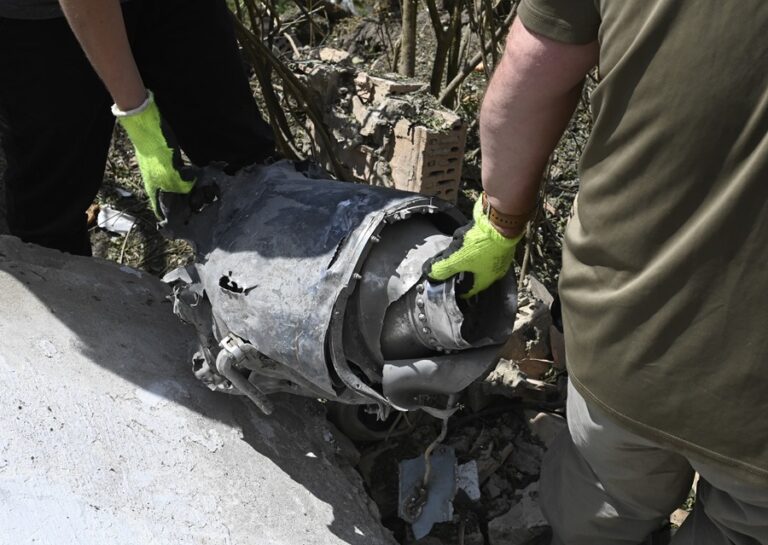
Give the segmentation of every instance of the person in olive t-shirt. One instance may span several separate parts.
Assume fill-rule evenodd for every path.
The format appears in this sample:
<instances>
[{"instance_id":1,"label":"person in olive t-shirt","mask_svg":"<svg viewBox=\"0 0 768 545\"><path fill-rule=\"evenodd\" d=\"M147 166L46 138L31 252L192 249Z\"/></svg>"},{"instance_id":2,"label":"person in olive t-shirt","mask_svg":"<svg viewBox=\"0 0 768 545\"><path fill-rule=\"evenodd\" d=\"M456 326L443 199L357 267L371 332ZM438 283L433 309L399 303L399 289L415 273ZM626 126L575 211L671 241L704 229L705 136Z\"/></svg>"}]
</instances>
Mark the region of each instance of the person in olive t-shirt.
<instances>
[{"instance_id":1,"label":"person in olive t-shirt","mask_svg":"<svg viewBox=\"0 0 768 545\"><path fill-rule=\"evenodd\" d=\"M7 197L7 216L10 232L23 240L77 254L91 255L86 213L101 185L115 117L133 143L150 205L159 217L158 191L186 193L193 189L194 171L182 167L177 143L197 167L220 161L232 171L275 155L271 128L260 118L235 41L231 15L224 0L5 0L0 0L0 139L7 163L4 179Z\"/></svg>"},{"instance_id":2,"label":"person in olive t-shirt","mask_svg":"<svg viewBox=\"0 0 768 545\"><path fill-rule=\"evenodd\" d=\"M464 235L463 246L432 265L431 275L439 279L461 271L493 270L493 275L475 276L478 292L508 265L505 252L510 252L534 203L543 169L576 104L585 74L597 65L599 81L592 97L594 128L580 164L581 184L574 215L566 231L560 284L570 381L568 407L569 432L557 438L544 461L541 484L541 505L554 531L554 543L601 545L642 543L688 495L695 471L700 474L695 509L671 541L676 544L768 544L768 171L768 3L763 0L522 0L501 62L489 86L480 117L485 197L477 206L475 226Z\"/></svg>"}]
</instances>

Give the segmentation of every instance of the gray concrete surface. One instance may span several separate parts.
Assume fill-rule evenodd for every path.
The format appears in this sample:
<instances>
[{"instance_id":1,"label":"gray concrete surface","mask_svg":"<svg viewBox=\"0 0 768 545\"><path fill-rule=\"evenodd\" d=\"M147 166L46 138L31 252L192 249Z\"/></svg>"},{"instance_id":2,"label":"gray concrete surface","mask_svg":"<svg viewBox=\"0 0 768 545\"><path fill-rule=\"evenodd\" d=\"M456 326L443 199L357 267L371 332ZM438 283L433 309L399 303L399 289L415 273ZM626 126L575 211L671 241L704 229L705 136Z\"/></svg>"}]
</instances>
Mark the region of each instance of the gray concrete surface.
<instances>
[{"instance_id":1,"label":"gray concrete surface","mask_svg":"<svg viewBox=\"0 0 768 545\"><path fill-rule=\"evenodd\" d=\"M275 415L265 418L242 398L208 392L191 374L188 361L192 331L173 317L164 284L137 271L94 259L77 258L23 244L11 237L0 236L0 527L1 545L124 545L251 545L338 544L391 545L395 543L379 523L357 475L339 453L344 441L332 435L319 402L297 398L279 398Z\"/></svg>"}]
</instances>

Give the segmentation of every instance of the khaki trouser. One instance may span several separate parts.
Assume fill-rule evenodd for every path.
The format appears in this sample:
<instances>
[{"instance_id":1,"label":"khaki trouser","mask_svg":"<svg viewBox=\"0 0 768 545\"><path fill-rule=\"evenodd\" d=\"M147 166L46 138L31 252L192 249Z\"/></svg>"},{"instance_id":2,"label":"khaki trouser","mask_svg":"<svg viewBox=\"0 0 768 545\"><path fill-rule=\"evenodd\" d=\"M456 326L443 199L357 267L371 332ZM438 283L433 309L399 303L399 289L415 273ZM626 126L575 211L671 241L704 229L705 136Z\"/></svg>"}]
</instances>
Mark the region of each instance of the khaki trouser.
<instances>
[{"instance_id":1,"label":"khaki trouser","mask_svg":"<svg viewBox=\"0 0 768 545\"><path fill-rule=\"evenodd\" d=\"M594 405L590 404L569 384L567 409L569 429L560 434L551 446L543 462L540 489L542 508L553 529L553 545L638 545L667 520L670 513L680 506L690 490L695 470L700 474L695 509L672 540L672 545L747 545L768 544L768 488L749 485L728 476L724 471L686 458L626 430ZM766 440L766 438L748 438L745 440Z\"/></svg>"}]
</instances>

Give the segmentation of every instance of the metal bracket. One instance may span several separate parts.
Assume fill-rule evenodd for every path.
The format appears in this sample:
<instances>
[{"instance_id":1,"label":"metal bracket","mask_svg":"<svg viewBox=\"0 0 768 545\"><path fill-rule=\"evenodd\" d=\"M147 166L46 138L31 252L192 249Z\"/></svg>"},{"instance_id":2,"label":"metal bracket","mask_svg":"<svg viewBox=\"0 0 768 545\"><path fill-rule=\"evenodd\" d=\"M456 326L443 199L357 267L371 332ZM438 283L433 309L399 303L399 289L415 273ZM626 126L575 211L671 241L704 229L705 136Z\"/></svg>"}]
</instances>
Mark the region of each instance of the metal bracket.
<instances>
[{"instance_id":1,"label":"metal bracket","mask_svg":"<svg viewBox=\"0 0 768 545\"><path fill-rule=\"evenodd\" d=\"M239 337L229 334L222 339L219 344L222 349L217 356L216 363L217 370L231 382L235 388L245 395L263 412L268 415L272 413L274 409L273 404L267 399L266 395L240 373L232 367L233 363L240 362L248 357L247 352L251 349L256 350L250 345L245 344Z\"/></svg>"},{"instance_id":2,"label":"metal bracket","mask_svg":"<svg viewBox=\"0 0 768 545\"><path fill-rule=\"evenodd\" d=\"M245 344L243 342L239 337L235 336L230 333L220 341L219 345L222 349L227 351L234 359L236 363L242 362L247 356L241 347Z\"/></svg>"}]
</instances>

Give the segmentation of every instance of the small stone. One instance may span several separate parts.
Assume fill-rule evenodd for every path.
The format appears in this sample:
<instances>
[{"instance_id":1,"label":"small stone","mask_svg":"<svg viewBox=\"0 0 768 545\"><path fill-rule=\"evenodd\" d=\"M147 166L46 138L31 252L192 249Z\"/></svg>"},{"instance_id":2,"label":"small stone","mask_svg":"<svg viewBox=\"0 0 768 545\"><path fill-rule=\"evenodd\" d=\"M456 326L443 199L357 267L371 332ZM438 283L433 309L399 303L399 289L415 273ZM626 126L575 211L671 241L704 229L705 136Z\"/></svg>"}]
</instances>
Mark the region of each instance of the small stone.
<instances>
[{"instance_id":1,"label":"small stone","mask_svg":"<svg viewBox=\"0 0 768 545\"><path fill-rule=\"evenodd\" d=\"M539 474L544 451L542 447L537 444L532 443L525 435L521 435L517 439L511 454L507 460L506 465L512 467L516 470L524 474L534 476Z\"/></svg>"},{"instance_id":2,"label":"small stone","mask_svg":"<svg viewBox=\"0 0 768 545\"><path fill-rule=\"evenodd\" d=\"M488 498L494 499L500 496L504 490L509 488L510 486L508 482L497 474L493 474L486 483L483 488L483 495Z\"/></svg>"},{"instance_id":3,"label":"small stone","mask_svg":"<svg viewBox=\"0 0 768 545\"><path fill-rule=\"evenodd\" d=\"M503 543L507 545L523 545L540 534L547 528L548 524L541 511L538 504L539 498L538 481L530 485L522 491L520 500L505 514L490 521L488 529L491 543Z\"/></svg>"},{"instance_id":4,"label":"small stone","mask_svg":"<svg viewBox=\"0 0 768 545\"><path fill-rule=\"evenodd\" d=\"M682 509L678 509L672 513L670 517L670 521L672 525L679 527L685 522L690 513Z\"/></svg>"},{"instance_id":5,"label":"small stone","mask_svg":"<svg viewBox=\"0 0 768 545\"><path fill-rule=\"evenodd\" d=\"M550 413L530 411L525 412L531 432L541 440L548 449L557 435L567 428L567 422L563 417Z\"/></svg>"},{"instance_id":6,"label":"small stone","mask_svg":"<svg viewBox=\"0 0 768 545\"><path fill-rule=\"evenodd\" d=\"M343 62L349 59L351 55L348 52L332 48L322 48L319 52L320 60L324 62L337 63Z\"/></svg>"}]
</instances>

